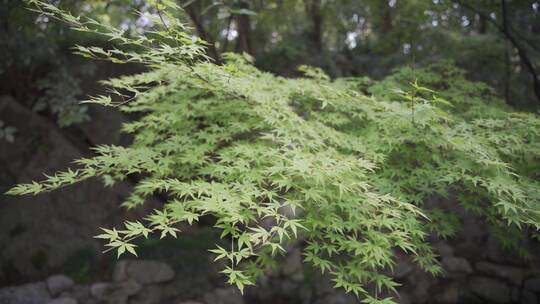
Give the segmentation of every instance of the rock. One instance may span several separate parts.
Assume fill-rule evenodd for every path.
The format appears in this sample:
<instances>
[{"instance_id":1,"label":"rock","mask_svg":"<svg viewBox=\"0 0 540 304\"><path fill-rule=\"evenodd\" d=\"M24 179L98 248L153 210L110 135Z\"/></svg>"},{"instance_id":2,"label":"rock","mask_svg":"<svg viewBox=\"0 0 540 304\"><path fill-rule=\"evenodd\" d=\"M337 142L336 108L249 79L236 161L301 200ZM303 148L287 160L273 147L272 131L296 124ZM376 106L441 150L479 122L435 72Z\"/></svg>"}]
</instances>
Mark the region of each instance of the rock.
<instances>
[{"instance_id":1,"label":"rock","mask_svg":"<svg viewBox=\"0 0 540 304\"><path fill-rule=\"evenodd\" d=\"M136 282L131 280L130 280L123 283L119 284L120 289L126 292L126 294L130 296L138 294L141 290L142 286Z\"/></svg>"},{"instance_id":2,"label":"rock","mask_svg":"<svg viewBox=\"0 0 540 304\"><path fill-rule=\"evenodd\" d=\"M48 302L47 304L76 304L78 303L77 300L74 299L69 297L64 297L60 298L54 299L53 300Z\"/></svg>"},{"instance_id":3,"label":"rock","mask_svg":"<svg viewBox=\"0 0 540 304\"><path fill-rule=\"evenodd\" d=\"M413 267L408 261L404 259L400 259L398 263L394 266L393 272L389 275L397 279L401 279L404 278L412 272L413 268Z\"/></svg>"},{"instance_id":4,"label":"rock","mask_svg":"<svg viewBox=\"0 0 540 304\"><path fill-rule=\"evenodd\" d=\"M300 301L300 303L312 303L313 296L312 288L306 286L307 284L303 285L300 285L300 289L298 293Z\"/></svg>"},{"instance_id":5,"label":"rock","mask_svg":"<svg viewBox=\"0 0 540 304\"><path fill-rule=\"evenodd\" d=\"M93 263L92 258L101 256L102 245L94 237L98 232L98 227L113 225L123 222L125 215L120 213L111 215L110 210L116 207L130 193L131 185L127 182L120 182L112 189L106 189L100 181L95 179L63 189L33 197L0 195L0 244L10 244L1 248L0 268L4 271L4 282L10 282L14 274L20 278L31 279L46 278L55 269L65 269L66 265L74 268L81 258L83 252L86 257L84 263L89 262ZM13 144L0 143L0 183L2 187L10 187L16 184L42 178L44 172L53 173L59 170L65 170L71 161L88 155L87 145L81 137L66 135L72 133L60 128L45 117L38 114L12 98L4 96L0 98L0 120L17 128L17 138Z\"/></svg>"},{"instance_id":6,"label":"rock","mask_svg":"<svg viewBox=\"0 0 540 304\"><path fill-rule=\"evenodd\" d=\"M435 244L434 247L441 257L449 257L454 255L454 249L450 246L445 243L440 242L440 243Z\"/></svg>"},{"instance_id":7,"label":"rock","mask_svg":"<svg viewBox=\"0 0 540 304\"><path fill-rule=\"evenodd\" d=\"M77 299L81 302L87 303L86 302L86 300L91 297L90 290L90 286L84 285L75 285L72 292L70 292L71 296L72 297Z\"/></svg>"},{"instance_id":8,"label":"rock","mask_svg":"<svg viewBox=\"0 0 540 304\"><path fill-rule=\"evenodd\" d=\"M475 264L476 268L480 271L489 275L496 276L504 279L508 279L511 283L517 286L521 286L524 276L524 270L520 268L510 266L500 265L492 263L486 262L480 262Z\"/></svg>"},{"instance_id":9,"label":"rock","mask_svg":"<svg viewBox=\"0 0 540 304\"><path fill-rule=\"evenodd\" d=\"M518 288L514 287L511 290L511 300L514 302L519 302L520 296L520 290Z\"/></svg>"},{"instance_id":10,"label":"rock","mask_svg":"<svg viewBox=\"0 0 540 304\"><path fill-rule=\"evenodd\" d=\"M314 303L317 304L349 304L358 303L358 300L353 296L355 295L347 294L344 292L337 292L330 294L319 299Z\"/></svg>"},{"instance_id":11,"label":"rock","mask_svg":"<svg viewBox=\"0 0 540 304\"><path fill-rule=\"evenodd\" d=\"M172 268L167 264L160 262L156 261L142 260L134 260L129 262L126 269L126 276L142 284L149 284L160 283L168 281L174 278L175 274ZM120 277L122 275L118 274L116 275Z\"/></svg>"},{"instance_id":12,"label":"rock","mask_svg":"<svg viewBox=\"0 0 540 304\"><path fill-rule=\"evenodd\" d=\"M411 295L405 292L401 292L400 294L395 297L395 300L397 304L411 304L414 302L410 299L412 298Z\"/></svg>"},{"instance_id":13,"label":"rock","mask_svg":"<svg viewBox=\"0 0 540 304\"><path fill-rule=\"evenodd\" d=\"M225 288L218 288L211 292L204 295L204 301L208 304L243 304L244 302L243 298L240 292L237 288L233 287L229 287Z\"/></svg>"},{"instance_id":14,"label":"rock","mask_svg":"<svg viewBox=\"0 0 540 304\"><path fill-rule=\"evenodd\" d=\"M261 287L262 288L267 288L269 285L270 280L268 276L264 274L261 274L257 280L257 285Z\"/></svg>"},{"instance_id":15,"label":"rock","mask_svg":"<svg viewBox=\"0 0 540 304\"><path fill-rule=\"evenodd\" d=\"M304 278L304 273L302 272L298 272L294 274L290 277L292 281L299 283L303 282L305 277Z\"/></svg>"},{"instance_id":16,"label":"rock","mask_svg":"<svg viewBox=\"0 0 540 304\"><path fill-rule=\"evenodd\" d=\"M46 281L47 286L52 296L56 296L62 293L63 292L68 291L72 289L74 285L74 283L72 279L64 275L54 275L47 278Z\"/></svg>"},{"instance_id":17,"label":"rock","mask_svg":"<svg viewBox=\"0 0 540 304\"><path fill-rule=\"evenodd\" d=\"M121 261L116 262L113 270L112 277L113 282L119 282L124 281L128 279L127 272L127 268L129 264L129 261L125 260L121 260Z\"/></svg>"},{"instance_id":18,"label":"rock","mask_svg":"<svg viewBox=\"0 0 540 304\"><path fill-rule=\"evenodd\" d=\"M5 304L46 304L51 298L45 283L39 282L41 283L33 283L20 286L16 287L9 287L0 289L0 303Z\"/></svg>"},{"instance_id":19,"label":"rock","mask_svg":"<svg viewBox=\"0 0 540 304\"><path fill-rule=\"evenodd\" d=\"M314 282L314 288L315 299L317 299L326 294L329 294L335 291L335 288L333 288L333 283L330 278L328 274L327 275L323 275L319 272L315 272L313 277L312 279Z\"/></svg>"},{"instance_id":20,"label":"rock","mask_svg":"<svg viewBox=\"0 0 540 304\"><path fill-rule=\"evenodd\" d=\"M505 303L510 301L510 289L507 285L500 281L491 278L485 277L474 277L469 281L469 285L472 291L479 296L494 303Z\"/></svg>"},{"instance_id":21,"label":"rock","mask_svg":"<svg viewBox=\"0 0 540 304\"><path fill-rule=\"evenodd\" d=\"M444 269L448 272L448 276L451 277L461 276L466 275L472 273L472 268L467 260L463 258L457 257L446 257L442 259L442 265Z\"/></svg>"},{"instance_id":22,"label":"rock","mask_svg":"<svg viewBox=\"0 0 540 304\"><path fill-rule=\"evenodd\" d=\"M449 303L447 304L454 303L458 303L459 298L460 294L459 290L460 290L457 284L452 284L446 287L445 287L443 291L440 295L435 298L435 302L438 303Z\"/></svg>"},{"instance_id":23,"label":"rock","mask_svg":"<svg viewBox=\"0 0 540 304\"><path fill-rule=\"evenodd\" d=\"M414 281L416 285L412 292L412 295L415 303L425 303L429 302L429 299L431 299L432 293L431 291L434 283L432 277L424 276L417 276Z\"/></svg>"},{"instance_id":24,"label":"rock","mask_svg":"<svg viewBox=\"0 0 540 304\"><path fill-rule=\"evenodd\" d=\"M537 304L538 302L538 297L533 293L528 291L524 291L522 294L521 300L520 303L527 304Z\"/></svg>"},{"instance_id":25,"label":"rock","mask_svg":"<svg viewBox=\"0 0 540 304\"><path fill-rule=\"evenodd\" d=\"M525 281L524 285L524 289L525 289L539 293L540 293L540 277L534 277L536 278L532 278Z\"/></svg>"},{"instance_id":26,"label":"rock","mask_svg":"<svg viewBox=\"0 0 540 304\"><path fill-rule=\"evenodd\" d=\"M130 304L158 304L162 303L162 291L160 287L155 285L151 285L143 288L140 293L133 297L133 299L130 299Z\"/></svg>"},{"instance_id":27,"label":"rock","mask_svg":"<svg viewBox=\"0 0 540 304\"><path fill-rule=\"evenodd\" d=\"M288 280L285 280L281 282L281 294L287 295L290 294L295 294L295 292L298 288L299 287L298 284Z\"/></svg>"},{"instance_id":28,"label":"rock","mask_svg":"<svg viewBox=\"0 0 540 304\"><path fill-rule=\"evenodd\" d=\"M283 262L282 265L282 271L284 275L289 276L290 276L298 272L302 272L303 270L302 259L300 250L296 249L294 249L286 258Z\"/></svg>"},{"instance_id":29,"label":"rock","mask_svg":"<svg viewBox=\"0 0 540 304\"><path fill-rule=\"evenodd\" d=\"M90 288L90 294L95 298L104 302L112 304L122 304L127 303L128 297L137 294L141 289L141 285L134 281L130 280L129 281L118 283L97 283L93 284Z\"/></svg>"},{"instance_id":30,"label":"rock","mask_svg":"<svg viewBox=\"0 0 540 304\"><path fill-rule=\"evenodd\" d=\"M103 298L114 289L113 284L107 283L94 283L90 288L90 293L93 297L98 298L98 299Z\"/></svg>"},{"instance_id":31,"label":"rock","mask_svg":"<svg viewBox=\"0 0 540 304\"><path fill-rule=\"evenodd\" d=\"M525 266L526 264L525 262L519 259L516 259L514 255L508 253L508 251L503 248L500 241L496 238L496 233L490 227L490 233L488 234L488 238L485 251L488 259L494 262L502 264L510 264L514 265L517 264Z\"/></svg>"}]
</instances>

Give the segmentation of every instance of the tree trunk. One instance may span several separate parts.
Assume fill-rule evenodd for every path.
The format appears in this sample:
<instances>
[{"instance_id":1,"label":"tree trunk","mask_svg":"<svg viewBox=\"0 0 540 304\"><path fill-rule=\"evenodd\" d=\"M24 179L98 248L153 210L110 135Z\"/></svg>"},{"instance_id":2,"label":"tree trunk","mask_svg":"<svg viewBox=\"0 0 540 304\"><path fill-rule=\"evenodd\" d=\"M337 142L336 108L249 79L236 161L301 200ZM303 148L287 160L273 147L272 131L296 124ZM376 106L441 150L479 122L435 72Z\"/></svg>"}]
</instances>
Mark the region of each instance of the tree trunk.
<instances>
[{"instance_id":1,"label":"tree trunk","mask_svg":"<svg viewBox=\"0 0 540 304\"><path fill-rule=\"evenodd\" d=\"M312 22L310 30L308 34L310 40L317 51L322 52L323 48L322 27L323 19L321 8L321 0L306 0L306 8L308 15Z\"/></svg>"},{"instance_id":2,"label":"tree trunk","mask_svg":"<svg viewBox=\"0 0 540 304\"><path fill-rule=\"evenodd\" d=\"M236 14L236 19L238 34L236 49L237 52L245 52L251 55L254 55L254 49L252 35L250 15L244 14ZM240 9L245 9L250 10L249 2L244 0L240 0L239 5Z\"/></svg>"},{"instance_id":3,"label":"tree trunk","mask_svg":"<svg viewBox=\"0 0 540 304\"><path fill-rule=\"evenodd\" d=\"M392 13L391 8L388 4L387 1L380 1L378 2L381 7L382 13L382 21L380 30L383 35L383 37L385 36L393 30L392 19Z\"/></svg>"},{"instance_id":4,"label":"tree trunk","mask_svg":"<svg viewBox=\"0 0 540 304\"><path fill-rule=\"evenodd\" d=\"M209 54L216 62L216 63L220 63L220 55L216 48L215 44L215 40L211 34L207 32L202 22L199 17L200 11L200 2L196 1L189 4L188 6L184 7L185 10L195 27L196 31L200 38L208 43L207 47Z\"/></svg>"},{"instance_id":5,"label":"tree trunk","mask_svg":"<svg viewBox=\"0 0 540 304\"><path fill-rule=\"evenodd\" d=\"M478 31L481 34L486 34L487 30L487 22L484 16L478 15L479 18Z\"/></svg>"}]
</instances>

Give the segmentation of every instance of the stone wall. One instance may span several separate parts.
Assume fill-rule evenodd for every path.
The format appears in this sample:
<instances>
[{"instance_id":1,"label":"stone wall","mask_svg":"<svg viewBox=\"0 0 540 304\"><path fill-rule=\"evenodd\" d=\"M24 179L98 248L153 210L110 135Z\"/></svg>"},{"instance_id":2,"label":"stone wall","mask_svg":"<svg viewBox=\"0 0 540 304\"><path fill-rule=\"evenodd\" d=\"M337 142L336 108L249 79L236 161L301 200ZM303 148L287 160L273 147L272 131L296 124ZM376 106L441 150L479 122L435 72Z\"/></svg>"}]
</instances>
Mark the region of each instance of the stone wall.
<instances>
[{"instance_id":1,"label":"stone wall","mask_svg":"<svg viewBox=\"0 0 540 304\"><path fill-rule=\"evenodd\" d=\"M54 122L27 109L10 97L0 95L0 120L17 129L14 142L10 143L0 139L0 286L26 282L44 278L54 271L66 271L66 267L71 267L70 271L77 272L83 267L102 264L101 244L91 237L99 233L99 227L108 227L121 224L125 218L137 218L146 212L143 208L130 212L117 208L132 188L129 182L118 183L114 188L104 189L103 184L95 179L52 192L33 197L29 196L20 197L8 196L4 194L13 185L43 178L43 173L52 174L57 171L67 169L73 160L90 155L89 142L98 143L107 143L105 132L109 134L109 139L118 142L120 138L118 131L122 118L116 117L116 124L103 124L100 132L80 126L79 130L66 130L58 127ZM100 112L94 115L99 120ZM114 120L110 117L102 121Z\"/></svg>"},{"instance_id":2,"label":"stone wall","mask_svg":"<svg viewBox=\"0 0 540 304\"><path fill-rule=\"evenodd\" d=\"M332 287L328 279L302 263L301 251L294 247L282 258L278 271L267 271L255 287L249 287L243 296L235 288L226 285L222 276L218 274L218 265L212 262L212 257L205 249L212 246L212 237L218 242L216 234L203 235L195 231L186 236L188 242L174 248L158 245L149 251L143 249L141 259L128 259L119 261L107 269L108 273L99 280L83 283L74 283L73 279L63 275L53 275L42 281L0 289L0 304L190 304L278 304L282 303L337 304L358 303L354 297ZM540 304L540 269L537 256L528 261L521 260L511 253L504 251L493 239L489 229L481 224L476 217L465 217L464 228L468 229L451 241L434 243L441 256L441 262L445 270L445 275L435 278L425 273L412 263L409 257L398 253L398 261L392 274L401 285L398 303L517 303ZM190 242L205 239L199 246L193 247ZM159 257L160 261L145 259L149 256ZM539 251L535 244L531 244L531 250Z\"/></svg>"}]
</instances>

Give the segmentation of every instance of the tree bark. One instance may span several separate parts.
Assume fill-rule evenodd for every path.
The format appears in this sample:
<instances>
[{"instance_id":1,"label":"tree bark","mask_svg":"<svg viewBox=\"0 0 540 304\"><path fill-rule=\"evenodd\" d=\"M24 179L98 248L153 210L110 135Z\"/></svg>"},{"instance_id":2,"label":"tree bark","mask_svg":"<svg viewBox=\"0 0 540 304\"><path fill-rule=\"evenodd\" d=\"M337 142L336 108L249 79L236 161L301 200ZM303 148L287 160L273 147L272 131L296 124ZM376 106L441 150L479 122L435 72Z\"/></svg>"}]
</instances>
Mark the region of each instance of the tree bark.
<instances>
[{"instance_id":1,"label":"tree bark","mask_svg":"<svg viewBox=\"0 0 540 304\"><path fill-rule=\"evenodd\" d=\"M322 27L323 19L321 8L321 0L306 0L306 8L308 15L311 20L311 27L308 35L314 46L317 51L322 52L323 48Z\"/></svg>"},{"instance_id":2,"label":"tree bark","mask_svg":"<svg viewBox=\"0 0 540 304\"><path fill-rule=\"evenodd\" d=\"M202 22L199 17L200 12L200 8L198 7L199 3L198 1L194 1L187 5L184 9L188 15L194 25L197 32L200 38L208 43L207 47L209 54L217 63L221 62L219 53L215 45L215 40L213 36L206 30Z\"/></svg>"},{"instance_id":3,"label":"tree bark","mask_svg":"<svg viewBox=\"0 0 540 304\"><path fill-rule=\"evenodd\" d=\"M477 14L479 17L478 32L481 34L486 34L487 30L487 22L485 17Z\"/></svg>"},{"instance_id":4,"label":"tree bark","mask_svg":"<svg viewBox=\"0 0 540 304\"><path fill-rule=\"evenodd\" d=\"M379 1L378 4L381 7L379 8L382 12L382 21L380 30L383 35L384 36L385 36L393 30L392 17L392 12L391 8L387 2L388 1Z\"/></svg>"},{"instance_id":5,"label":"tree bark","mask_svg":"<svg viewBox=\"0 0 540 304\"><path fill-rule=\"evenodd\" d=\"M506 103L510 104L514 104L513 103L510 99L510 88L511 68L510 55L508 51L504 51L505 64L505 68L504 89L504 94Z\"/></svg>"},{"instance_id":6,"label":"tree bark","mask_svg":"<svg viewBox=\"0 0 540 304\"><path fill-rule=\"evenodd\" d=\"M254 55L254 51L252 35L251 24L250 16L246 14L236 14L236 19L238 34L236 49L237 52L245 52L251 55ZM250 8L248 2L244 0L240 0L239 5L240 9L245 9L249 10Z\"/></svg>"}]
</instances>

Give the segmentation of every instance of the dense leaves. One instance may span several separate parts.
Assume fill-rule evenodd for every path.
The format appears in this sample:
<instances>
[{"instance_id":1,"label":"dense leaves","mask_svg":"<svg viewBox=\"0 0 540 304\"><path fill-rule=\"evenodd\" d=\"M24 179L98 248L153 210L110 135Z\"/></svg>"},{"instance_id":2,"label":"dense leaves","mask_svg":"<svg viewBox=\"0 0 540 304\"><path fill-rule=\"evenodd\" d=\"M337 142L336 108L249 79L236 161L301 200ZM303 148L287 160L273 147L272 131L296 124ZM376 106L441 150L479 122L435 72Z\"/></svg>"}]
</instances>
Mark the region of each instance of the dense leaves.
<instances>
[{"instance_id":1,"label":"dense leaves","mask_svg":"<svg viewBox=\"0 0 540 304\"><path fill-rule=\"evenodd\" d=\"M455 234L460 219L440 208L423 208L423 201L434 196L454 196L466 208L479 214L495 227L511 227L500 235L505 245L516 247L511 232L540 229L540 187L538 180L540 157L540 120L537 115L514 112L503 105L486 85L465 80L463 72L446 63L419 70L403 69L377 84L365 79L349 78L332 80L319 69L302 66L305 77L296 79L278 77L255 68L249 55L225 54L225 64L216 65L205 56L203 42L192 39L167 10L179 9L170 1L159 2L163 28L132 39L125 37L121 31L93 20L75 17L51 5L37 4L41 13L67 22L77 31L97 33L122 44L124 48L77 47L77 52L87 57L146 64L150 72L112 79L106 82L114 96L97 96L84 102L119 107L122 111L141 114L138 120L124 124L123 130L135 137L129 147L99 146L95 157L76 160L77 168L49 176L43 181L15 186L9 194L36 194L97 176L102 177L107 186L134 173L142 177L123 206L130 208L143 204L149 196L159 192L169 201L142 221L126 222L123 228L103 229L103 234L97 236L120 255L129 252L136 255L135 239L157 233L161 237L180 237L176 223L195 223L201 216L210 215L215 218L215 226L231 244L211 249L217 260L227 260L223 273L241 290L254 283L264 269L274 264L274 256L285 251L287 242L303 240L305 261L331 275L336 286L358 295L365 303L390 303L390 298L378 298L382 291L395 291L398 284L380 270L392 268L396 248L409 253L422 268L434 274L441 272L436 256L425 238L431 231L444 238ZM374 294L367 291L372 285Z\"/></svg>"}]
</instances>

